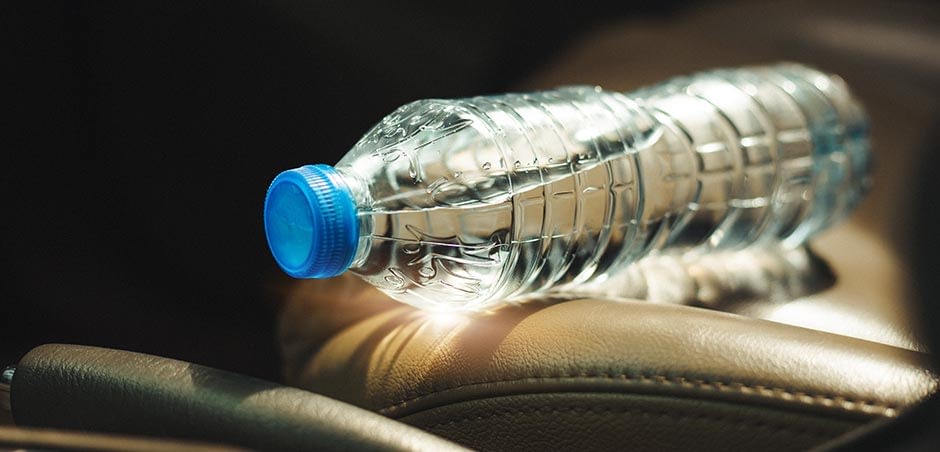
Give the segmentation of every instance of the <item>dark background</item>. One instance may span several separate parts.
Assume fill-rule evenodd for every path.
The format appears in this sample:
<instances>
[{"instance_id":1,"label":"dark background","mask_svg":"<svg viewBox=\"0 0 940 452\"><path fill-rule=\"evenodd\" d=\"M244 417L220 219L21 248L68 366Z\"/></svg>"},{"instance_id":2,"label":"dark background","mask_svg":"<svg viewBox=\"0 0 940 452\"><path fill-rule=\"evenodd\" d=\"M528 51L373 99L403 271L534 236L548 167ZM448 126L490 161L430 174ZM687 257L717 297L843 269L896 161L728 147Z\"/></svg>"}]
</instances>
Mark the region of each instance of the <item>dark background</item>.
<instances>
[{"instance_id":1,"label":"dark background","mask_svg":"<svg viewBox=\"0 0 940 452\"><path fill-rule=\"evenodd\" d=\"M0 15L3 37L4 107L12 117L3 128L3 211L0 228L0 364L13 362L35 345L52 341L107 346L167 356L274 379L279 375L274 329L278 288L287 282L267 253L260 210L267 185L278 171L308 163L335 163L372 124L401 104L418 98L467 96L510 89L583 30L599 22L630 16L670 14L688 2L648 2L644 7L621 2L616 8L589 2L541 2L534 5L507 1L366 3L352 0L321 7L320 2L279 0L268 2L26 2Z\"/></svg>"}]
</instances>

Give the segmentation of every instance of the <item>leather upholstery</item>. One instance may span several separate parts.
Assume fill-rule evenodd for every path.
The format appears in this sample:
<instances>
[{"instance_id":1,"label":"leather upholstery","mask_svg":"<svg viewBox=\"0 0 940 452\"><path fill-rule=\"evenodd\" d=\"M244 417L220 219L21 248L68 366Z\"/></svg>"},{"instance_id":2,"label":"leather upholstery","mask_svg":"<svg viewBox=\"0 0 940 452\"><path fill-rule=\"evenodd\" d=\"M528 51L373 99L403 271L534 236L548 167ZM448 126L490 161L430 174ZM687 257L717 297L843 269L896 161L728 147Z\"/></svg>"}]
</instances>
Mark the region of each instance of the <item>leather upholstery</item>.
<instances>
[{"instance_id":1,"label":"leather upholstery","mask_svg":"<svg viewBox=\"0 0 940 452\"><path fill-rule=\"evenodd\" d=\"M292 383L362 406L473 447L488 449L512 449L563 444L606 448L625 443L641 448L735 447L786 450L807 448L875 418L890 417L935 390L937 382L922 353L878 343L695 307L586 299L554 304L530 303L476 317L430 314L396 306L343 328L321 345L305 341L304 331L329 331L324 312L360 305L393 303L351 277L323 283L311 282L296 293L285 318L284 341L289 357L310 359L290 359ZM326 301L321 294L335 295L337 302Z\"/></svg>"},{"instance_id":2,"label":"leather upholstery","mask_svg":"<svg viewBox=\"0 0 940 452\"><path fill-rule=\"evenodd\" d=\"M92 450L96 451L147 452L164 452L185 450L191 452L227 452L244 451L245 449L187 441L123 436L82 432L73 432L56 430L0 426L0 450L26 450L85 451Z\"/></svg>"},{"instance_id":3,"label":"leather upholstery","mask_svg":"<svg viewBox=\"0 0 940 452\"><path fill-rule=\"evenodd\" d=\"M832 269L833 283L784 304L761 298L744 303L698 303L712 308L591 299L563 303L535 302L476 317L428 315L397 304L353 278L297 283L286 297L280 332L288 382L362 406L472 447L487 449L594 449L797 450L813 447L867 422L891 418L934 391L939 383L918 340L905 252L910 247L908 199L915 189L910 182L933 112L940 106L923 80L935 68L922 65L929 31L920 26L932 12L888 2L867 2L864 15L856 3L836 4L798 1L765 5L738 3L694 11L683 17L609 24L579 40L525 85L525 89L594 82L610 89L627 90L674 75L717 66L792 60L810 63L844 76L870 112L877 161L872 192L851 220L814 241L813 250Z\"/></svg>"},{"instance_id":4,"label":"leather upholstery","mask_svg":"<svg viewBox=\"0 0 940 452\"><path fill-rule=\"evenodd\" d=\"M463 450L458 446L403 424L338 401L297 389L179 361L136 353L92 347L61 345L44 345L33 350L20 361L12 383L11 404L16 425L211 441L262 450Z\"/></svg>"}]
</instances>

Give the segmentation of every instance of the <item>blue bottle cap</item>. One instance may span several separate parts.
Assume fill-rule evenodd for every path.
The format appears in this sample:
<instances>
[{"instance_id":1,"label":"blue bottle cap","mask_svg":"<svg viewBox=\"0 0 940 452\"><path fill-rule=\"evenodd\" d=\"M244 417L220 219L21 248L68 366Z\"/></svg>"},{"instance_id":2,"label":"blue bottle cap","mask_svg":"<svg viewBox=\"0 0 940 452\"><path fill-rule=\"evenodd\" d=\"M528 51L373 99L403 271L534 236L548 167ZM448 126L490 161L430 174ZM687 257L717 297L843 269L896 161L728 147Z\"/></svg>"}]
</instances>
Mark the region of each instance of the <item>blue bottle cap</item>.
<instances>
[{"instance_id":1,"label":"blue bottle cap","mask_svg":"<svg viewBox=\"0 0 940 452\"><path fill-rule=\"evenodd\" d=\"M335 169L327 165L309 165L282 172L272 182L267 192L264 209L264 222L268 244L277 263L289 275L296 278L327 278L341 274L349 267L357 249L359 231L356 207L349 189Z\"/></svg>"}]
</instances>

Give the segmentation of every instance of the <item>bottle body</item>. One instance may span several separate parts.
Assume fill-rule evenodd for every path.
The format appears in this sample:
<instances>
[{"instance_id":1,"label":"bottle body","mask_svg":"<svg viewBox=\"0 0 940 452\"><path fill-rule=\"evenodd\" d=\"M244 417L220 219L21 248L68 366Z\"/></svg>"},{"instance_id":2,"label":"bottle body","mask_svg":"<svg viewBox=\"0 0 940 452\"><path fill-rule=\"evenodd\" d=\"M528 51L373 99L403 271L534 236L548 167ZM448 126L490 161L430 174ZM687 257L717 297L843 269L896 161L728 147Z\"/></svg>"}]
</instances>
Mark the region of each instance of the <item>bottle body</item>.
<instances>
[{"instance_id":1,"label":"bottle body","mask_svg":"<svg viewBox=\"0 0 940 452\"><path fill-rule=\"evenodd\" d=\"M449 100L423 100L401 107L370 130L334 168L347 183L358 212L359 243L349 269L398 300L424 308L483 309L508 298L569 287L605 277L652 253L733 249L773 240L794 246L850 213L868 184L869 153L865 115L839 79L796 64L779 66L715 71L678 79L626 95L593 87L569 87L551 91Z\"/></svg>"}]
</instances>

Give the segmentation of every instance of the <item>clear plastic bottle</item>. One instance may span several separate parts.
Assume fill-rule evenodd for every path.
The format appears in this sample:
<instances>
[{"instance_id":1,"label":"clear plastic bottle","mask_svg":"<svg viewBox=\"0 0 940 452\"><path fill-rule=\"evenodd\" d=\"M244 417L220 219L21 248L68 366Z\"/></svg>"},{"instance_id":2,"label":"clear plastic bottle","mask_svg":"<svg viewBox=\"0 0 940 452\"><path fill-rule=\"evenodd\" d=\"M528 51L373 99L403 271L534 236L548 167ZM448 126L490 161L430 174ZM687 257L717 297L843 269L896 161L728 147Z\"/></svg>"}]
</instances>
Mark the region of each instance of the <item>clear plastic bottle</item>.
<instances>
[{"instance_id":1,"label":"clear plastic bottle","mask_svg":"<svg viewBox=\"0 0 940 452\"><path fill-rule=\"evenodd\" d=\"M426 99L402 106L371 129L336 166L305 166L279 174L269 189L265 207L265 223L269 245L279 265L292 277L331 277L350 270L399 301L428 309L485 309L508 299L599 280L652 253L693 252L738 248L771 240L793 247L848 214L867 188L870 156L865 115L841 79L794 63L774 66L719 70L679 78L625 95L583 85L527 94L510 94L453 100Z\"/></svg>"}]
</instances>

